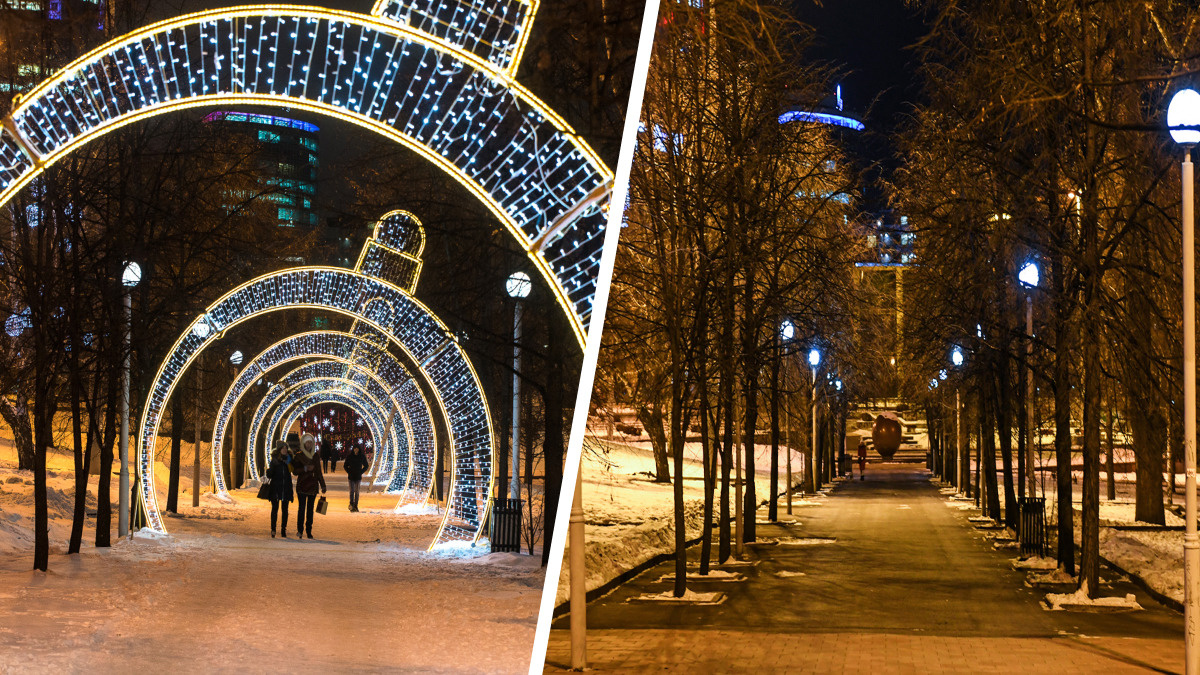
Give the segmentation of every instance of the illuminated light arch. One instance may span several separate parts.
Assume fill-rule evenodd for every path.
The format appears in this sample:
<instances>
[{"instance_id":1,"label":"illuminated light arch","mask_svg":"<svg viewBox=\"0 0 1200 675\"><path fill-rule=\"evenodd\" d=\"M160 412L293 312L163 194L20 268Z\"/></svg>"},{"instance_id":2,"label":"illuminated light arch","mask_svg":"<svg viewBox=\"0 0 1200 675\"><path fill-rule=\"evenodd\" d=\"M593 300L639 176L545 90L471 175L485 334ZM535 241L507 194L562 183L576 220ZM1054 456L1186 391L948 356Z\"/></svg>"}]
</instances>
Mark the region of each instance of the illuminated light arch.
<instances>
[{"instance_id":1,"label":"illuminated light arch","mask_svg":"<svg viewBox=\"0 0 1200 675\"><path fill-rule=\"evenodd\" d=\"M329 355L323 360L303 365L286 374L279 385L280 391L289 391L294 383L316 378L344 380L369 391L375 400L386 401L389 409L399 407L399 403L388 383L377 375L345 359ZM385 451L395 451L403 446L403 466L408 473L413 459L414 444L411 428L407 421L404 411L400 410L399 415L393 418L390 425L381 417L377 420L390 435L377 437ZM257 408L247 431L247 446L255 450L265 411L269 410L279 400L270 391ZM221 468L222 458L220 454L213 454L214 480L218 491L225 491ZM276 438L269 432L265 440L264 455L268 457ZM420 453L421 461L432 462L433 452L423 448ZM218 434L223 434L222 423L214 431L214 448L220 441ZM294 360L304 359L307 355L298 355L278 362L282 364ZM389 469L393 471L396 467L394 461ZM258 478L257 474L252 473L252 478Z\"/></svg>"},{"instance_id":2,"label":"illuminated light arch","mask_svg":"<svg viewBox=\"0 0 1200 675\"><path fill-rule=\"evenodd\" d=\"M319 399L323 402L329 402L327 397L336 395L354 403L351 407L366 419L374 437L385 442L393 442L397 440L394 429L385 429L383 415L384 404L370 392L358 385L348 380L340 378L312 378L298 383L290 389L273 412L269 422L265 425L267 438L271 444L286 437L287 431L298 415L302 415L306 406L319 404L308 401Z\"/></svg>"},{"instance_id":3,"label":"illuminated light arch","mask_svg":"<svg viewBox=\"0 0 1200 675\"><path fill-rule=\"evenodd\" d=\"M292 336L269 346L243 366L238 376L226 391L213 426L212 444L213 466L218 466L222 460L223 444L230 419L235 409L252 386L270 371L286 363L314 357L328 357L346 364L357 364L379 377L399 411L400 422L405 426L409 447L425 461L433 461L435 450L430 406L408 369L389 352L367 337L339 331L313 331ZM258 454L252 436L248 446L248 464L251 479L261 480L257 459ZM406 390L411 387L416 393L412 395ZM220 489L225 490L222 480Z\"/></svg>"},{"instance_id":4,"label":"illuminated light arch","mask_svg":"<svg viewBox=\"0 0 1200 675\"><path fill-rule=\"evenodd\" d=\"M392 458L386 469L390 484L397 484L397 489L388 491L402 495L398 506L414 502L424 502L430 490L429 478L435 457L431 445L419 450L419 456L414 457L414 446L411 442L410 429L402 409L398 417L385 420L385 413L397 407L396 400L388 393L386 383L360 367L337 359L332 358L300 366L286 374L268 393L256 410L248 432L249 443L254 443L263 429L267 430L265 444L269 449L280 436L279 425L287 414L287 409L296 394L301 396L321 391L313 382L340 383L343 389L348 388L363 392L371 403L371 414L378 425L390 434L377 437L384 444L375 453L377 459L382 454ZM403 457L403 464L397 461L397 457Z\"/></svg>"},{"instance_id":5,"label":"illuminated light arch","mask_svg":"<svg viewBox=\"0 0 1200 675\"><path fill-rule=\"evenodd\" d=\"M313 7L262 5L205 11L153 24L107 43L79 59L17 100L0 133L0 207L51 165L93 139L135 121L174 110L219 104L278 105L339 118L383 135L419 153L464 186L491 210L522 246L565 310L581 345L590 315L613 175L592 149L561 118L513 79L537 5L513 0L389 0L377 3L374 16Z\"/></svg>"},{"instance_id":6,"label":"illuminated light arch","mask_svg":"<svg viewBox=\"0 0 1200 675\"><path fill-rule=\"evenodd\" d=\"M355 318L369 333L389 336L415 367L415 372L428 379L441 415L448 421L447 435L451 474L446 513L432 546L447 541L475 541L482 535L494 479L492 460L494 448L490 413L474 368L449 329L421 303L391 283L356 271L322 267L300 267L265 275L236 288L211 305L196 323L206 323L206 330L185 329L163 361L144 402L137 446L139 501L151 530L166 532L159 510L153 478L154 447L163 411L183 372L203 349L220 338L224 332L249 319L270 312L300 308L322 309ZM385 300L390 312L364 312L369 303L377 309L376 300Z\"/></svg>"}]
</instances>

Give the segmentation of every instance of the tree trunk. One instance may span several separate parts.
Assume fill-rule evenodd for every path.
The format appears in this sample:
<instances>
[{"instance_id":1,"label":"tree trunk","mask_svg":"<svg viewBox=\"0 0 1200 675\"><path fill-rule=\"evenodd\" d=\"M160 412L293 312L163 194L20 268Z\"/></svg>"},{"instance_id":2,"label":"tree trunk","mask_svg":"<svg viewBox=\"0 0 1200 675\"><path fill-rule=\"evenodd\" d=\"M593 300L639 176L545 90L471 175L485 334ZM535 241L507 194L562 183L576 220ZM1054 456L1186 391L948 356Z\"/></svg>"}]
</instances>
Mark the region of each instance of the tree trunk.
<instances>
[{"instance_id":1,"label":"tree trunk","mask_svg":"<svg viewBox=\"0 0 1200 675\"><path fill-rule=\"evenodd\" d=\"M1051 253L1053 283L1056 296L1055 307L1056 312L1054 370L1055 456L1056 460L1057 514L1057 560L1060 568L1072 577L1075 573L1075 558L1072 502L1071 449L1072 442L1070 424L1070 343L1068 299L1063 279L1064 271L1060 253Z\"/></svg>"},{"instance_id":2,"label":"tree trunk","mask_svg":"<svg viewBox=\"0 0 1200 675\"><path fill-rule=\"evenodd\" d=\"M177 391L171 402L171 417L172 429L169 470L169 482L167 498L166 511L172 513L178 513L178 497L180 474L180 460L183 429L183 398Z\"/></svg>"},{"instance_id":3,"label":"tree trunk","mask_svg":"<svg viewBox=\"0 0 1200 675\"><path fill-rule=\"evenodd\" d=\"M1111 390L1110 395L1105 399L1106 409L1106 458L1107 478L1107 499L1112 502L1116 499L1114 459L1114 409L1112 401Z\"/></svg>"},{"instance_id":4,"label":"tree trunk","mask_svg":"<svg viewBox=\"0 0 1200 675\"><path fill-rule=\"evenodd\" d=\"M116 438L117 398L119 381L114 370L110 374L106 388L105 420L100 455L100 473L98 479L96 537L95 547L109 547L111 543L112 508L111 495L111 483L114 458L113 451Z\"/></svg>"},{"instance_id":5,"label":"tree trunk","mask_svg":"<svg viewBox=\"0 0 1200 675\"><path fill-rule=\"evenodd\" d=\"M86 517L86 503L88 476L88 454L83 441L81 400L83 394L78 354L78 350L72 348L69 358L71 385L72 432L74 463L74 504L71 530L68 545L68 554L78 553L80 549L84 524ZM73 342L77 340L73 330Z\"/></svg>"},{"instance_id":6,"label":"tree trunk","mask_svg":"<svg viewBox=\"0 0 1200 675\"><path fill-rule=\"evenodd\" d=\"M1004 520L1005 525L1015 531L1019 528L1019 504L1017 500L1014 485L1012 449L1012 403L1009 361L1007 349L1002 349L997 360L998 408L996 416L1004 480L1004 493L1005 497Z\"/></svg>"},{"instance_id":7,"label":"tree trunk","mask_svg":"<svg viewBox=\"0 0 1200 675\"><path fill-rule=\"evenodd\" d=\"M657 400L651 406L641 405L637 412L637 416L646 431L651 442L655 463L655 474L653 483L666 483L670 481L669 453L668 440L663 427L664 423L662 412Z\"/></svg>"},{"instance_id":8,"label":"tree trunk","mask_svg":"<svg viewBox=\"0 0 1200 675\"><path fill-rule=\"evenodd\" d=\"M32 470L34 461L34 454L33 433L27 404L22 398L23 394L18 392L11 401L8 396L0 397L0 416L13 432L18 461L18 469L24 471Z\"/></svg>"},{"instance_id":9,"label":"tree trunk","mask_svg":"<svg viewBox=\"0 0 1200 675\"><path fill-rule=\"evenodd\" d=\"M982 483L985 491L987 508L985 513L994 520L999 521L1001 517L997 477L996 454L996 443L994 426L996 401L991 395L994 384L990 382L982 391L980 415L982 423L981 432L981 451L982 457L981 470L983 474Z\"/></svg>"},{"instance_id":10,"label":"tree trunk","mask_svg":"<svg viewBox=\"0 0 1200 675\"><path fill-rule=\"evenodd\" d=\"M562 483L564 456L563 422L564 416L563 399L564 395L563 370L564 353L562 333L555 307L550 307L547 312L548 366L546 390L544 403L545 415L545 432L543 444L544 482L544 503L543 507L544 521L542 559L543 568L548 563Z\"/></svg>"}]
</instances>

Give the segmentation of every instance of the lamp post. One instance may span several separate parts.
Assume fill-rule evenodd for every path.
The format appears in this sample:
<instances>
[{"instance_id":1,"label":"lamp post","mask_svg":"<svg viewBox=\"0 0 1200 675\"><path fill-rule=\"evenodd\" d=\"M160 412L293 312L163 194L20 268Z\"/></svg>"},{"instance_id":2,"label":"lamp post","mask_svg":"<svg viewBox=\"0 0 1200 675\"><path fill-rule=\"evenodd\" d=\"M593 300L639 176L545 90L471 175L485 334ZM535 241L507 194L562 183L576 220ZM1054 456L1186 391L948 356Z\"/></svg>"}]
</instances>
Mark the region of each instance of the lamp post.
<instances>
[{"instance_id":1,"label":"lamp post","mask_svg":"<svg viewBox=\"0 0 1200 675\"><path fill-rule=\"evenodd\" d=\"M786 511L790 516L793 512L793 486L792 463L792 450L794 443L794 439L789 433L789 440L786 461L787 482L786 487ZM795 327L793 322L789 319L785 319L781 324L780 329L780 336L784 342L788 342L792 340L795 334ZM790 431L795 431L794 425L789 423L788 427Z\"/></svg>"},{"instance_id":2,"label":"lamp post","mask_svg":"<svg viewBox=\"0 0 1200 675\"><path fill-rule=\"evenodd\" d=\"M812 370L812 414L811 451L814 458L814 463L818 455L817 442L817 409L818 405L817 396L817 372L821 359L821 355L818 349L812 347L808 354L808 361ZM813 487L817 487L814 482Z\"/></svg>"},{"instance_id":3,"label":"lamp post","mask_svg":"<svg viewBox=\"0 0 1200 675\"><path fill-rule=\"evenodd\" d=\"M1185 596L1185 668L1188 675L1200 674L1200 625L1200 601L1197 575L1200 571L1200 543L1197 538L1196 515L1196 397L1194 227L1193 164L1191 160L1191 148L1200 141L1200 129L1172 129L1170 133L1173 139L1184 147L1181 180L1182 191L1183 309L1185 496L1184 578ZM1200 94L1191 89L1183 89L1174 94L1168 106L1167 117L1168 127L1200 125Z\"/></svg>"},{"instance_id":4,"label":"lamp post","mask_svg":"<svg viewBox=\"0 0 1200 675\"><path fill-rule=\"evenodd\" d=\"M963 454L961 434L961 407L960 384L956 382L955 403L956 454L959 463L958 478L958 485L960 493L969 480L969 463ZM956 346L951 350L950 359L952 364L956 369L960 369L966 359L960 347Z\"/></svg>"},{"instance_id":5,"label":"lamp post","mask_svg":"<svg viewBox=\"0 0 1200 675\"><path fill-rule=\"evenodd\" d=\"M520 354L522 300L531 293L531 279L526 273L517 271L506 280L506 292L515 300L514 313L513 381L511 472L510 499L520 500L520 467L519 463L520 451Z\"/></svg>"},{"instance_id":6,"label":"lamp post","mask_svg":"<svg viewBox=\"0 0 1200 675\"><path fill-rule=\"evenodd\" d=\"M123 357L121 376L122 395L119 449L120 461L119 492L119 518L118 535L123 537L129 534L131 494L129 464L129 422L131 359L131 332L132 314L131 291L141 280L142 272L139 263L130 261L125 264L122 274L124 320Z\"/></svg>"},{"instance_id":7,"label":"lamp post","mask_svg":"<svg viewBox=\"0 0 1200 675\"><path fill-rule=\"evenodd\" d=\"M1033 349L1033 291L1038 288L1040 280L1040 271L1035 261L1029 261L1023 266L1018 274L1018 280L1027 289L1026 298L1026 348L1025 352L1026 368L1025 397L1026 439L1026 451L1025 456L1027 492L1031 498L1036 496L1036 482L1034 474L1034 426L1033 403L1033 378L1031 364Z\"/></svg>"},{"instance_id":8,"label":"lamp post","mask_svg":"<svg viewBox=\"0 0 1200 675\"><path fill-rule=\"evenodd\" d=\"M942 419L944 412L943 396L939 391L938 428L940 442L941 456L940 476L943 482L951 478L947 475L949 451L944 439L944 426ZM948 378L948 374L946 369L940 369L938 376L939 380L944 381Z\"/></svg>"}]
</instances>

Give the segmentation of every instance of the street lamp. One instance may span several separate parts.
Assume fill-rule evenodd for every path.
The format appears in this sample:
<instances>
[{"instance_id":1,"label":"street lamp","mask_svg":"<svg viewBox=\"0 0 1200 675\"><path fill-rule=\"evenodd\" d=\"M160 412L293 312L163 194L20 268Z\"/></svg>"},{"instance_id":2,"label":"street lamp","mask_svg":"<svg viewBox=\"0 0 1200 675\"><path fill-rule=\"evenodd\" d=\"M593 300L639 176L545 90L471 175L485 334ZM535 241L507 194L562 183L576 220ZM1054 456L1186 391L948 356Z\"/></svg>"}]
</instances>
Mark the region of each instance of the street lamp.
<instances>
[{"instance_id":1,"label":"street lamp","mask_svg":"<svg viewBox=\"0 0 1200 675\"><path fill-rule=\"evenodd\" d=\"M818 457L817 438L817 408L818 404L817 397L817 371L821 361L821 352L816 348L811 348L808 354L808 361L812 370L812 401L811 422L812 426L811 437L811 451L814 463ZM814 493L817 486L815 481L809 481Z\"/></svg>"},{"instance_id":2,"label":"street lamp","mask_svg":"<svg viewBox=\"0 0 1200 675\"><path fill-rule=\"evenodd\" d=\"M1034 474L1034 427L1033 404L1033 378L1031 364L1033 348L1033 291L1038 288L1040 280L1040 271L1036 262L1028 261L1018 273L1018 280L1027 289L1026 298L1026 348L1025 352L1026 368L1025 398L1026 432L1026 451L1025 455L1027 491L1030 498L1036 497L1036 482Z\"/></svg>"},{"instance_id":3,"label":"street lamp","mask_svg":"<svg viewBox=\"0 0 1200 675\"><path fill-rule=\"evenodd\" d=\"M531 289L531 281L529 275L519 271L512 274L506 281L506 292L515 300L514 315L513 380L511 472L511 483L509 493L510 499L520 500L520 470L519 465L520 445L520 355L522 300L529 296Z\"/></svg>"},{"instance_id":4,"label":"street lamp","mask_svg":"<svg viewBox=\"0 0 1200 675\"><path fill-rule=\"evenodd\" d=\"M955 402L956 457L959 463L958 472L958 486L960 493L969 480L969 470L968 463L963 454L961 430L961 404L960 387L956 382ZM955 369L961 368L965 360L964 354L960 346L954 346L951 351L950 360Z\"/></svg>"},{"instance_id":5,"label":"street lamp","mask_svg":"<svg viewBox=\"0 0 1200 675\"><path fill-rule=\"evenodd\" d=\"M121 414L119 449L120 460L119 489L119 519L118 534L122 537L129 535L130 512L129 430L131 355L131 326L132 320L131 295L132 289L141 281L142 273L140 265L132 261L127 261L122 271L121 282L124 289L123 296L124 320Z\"/></svg>"},{"instance_id":6,"label":"street lamp","mask_svg":"<svg viewBox=\"0 0 1200 675\"><path fill-rule=\"evenodd\" d=\"M790 516L793 512L793 483L792 460L792 451L795 440L789 432L789 440L786 460L787 482L786 488L787 512ZM789 342L795 337L795 324L789 319L784 319L780 327L780 336L784 342ZM794 432L795 428L792 424L788 424L789 431ZM778 388L778 382L776 382L774 387Z\"/></svg>"},{"instance_id":7,"label":"street lamp","mask_svg":"<svg viewBox=\"0 0 1200 675\"><path fill-rule=\"evenodd\" d=\"M1185 493L1184 579L1185 593L1185 667L1188 675L1196 675L1200 670L1200 638L1197 623L1200 619L1200 585L1197 580L1200 569L1200 543L1197 538L1196 515L1196 409L1194 215L1192 146L1200 142L1200 129L1178 129L1173 127L1200 125L1200 94L1191 89L1183 89L1174 94L1167 109L1167 122L1172 138L1185 148L1181 174L1182 198L1183 293L1184 405Z\"/></svg>"}]
</instances>

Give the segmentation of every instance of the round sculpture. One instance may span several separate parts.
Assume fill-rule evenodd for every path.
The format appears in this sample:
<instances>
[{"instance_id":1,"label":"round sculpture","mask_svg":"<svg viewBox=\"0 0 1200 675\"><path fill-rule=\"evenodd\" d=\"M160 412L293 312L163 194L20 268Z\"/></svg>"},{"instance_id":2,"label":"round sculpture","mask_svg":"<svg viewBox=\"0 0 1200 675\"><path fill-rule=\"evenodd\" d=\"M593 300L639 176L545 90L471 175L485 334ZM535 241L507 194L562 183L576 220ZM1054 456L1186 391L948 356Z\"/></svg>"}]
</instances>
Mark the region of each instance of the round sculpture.
<instances>
[{"instance_id":1,"label":"round sculpture","mask_svg":"<svg viewBox=\"0 0 1200 675\"><path fill-rule=\"evenodd\" d=\"M885 461L890 461L900 446L902 439L902 427L899 421L894 418L883 415L879 415L875 420L872 430L872 437L875 449Z\"/></svg>"}]
</instances>

